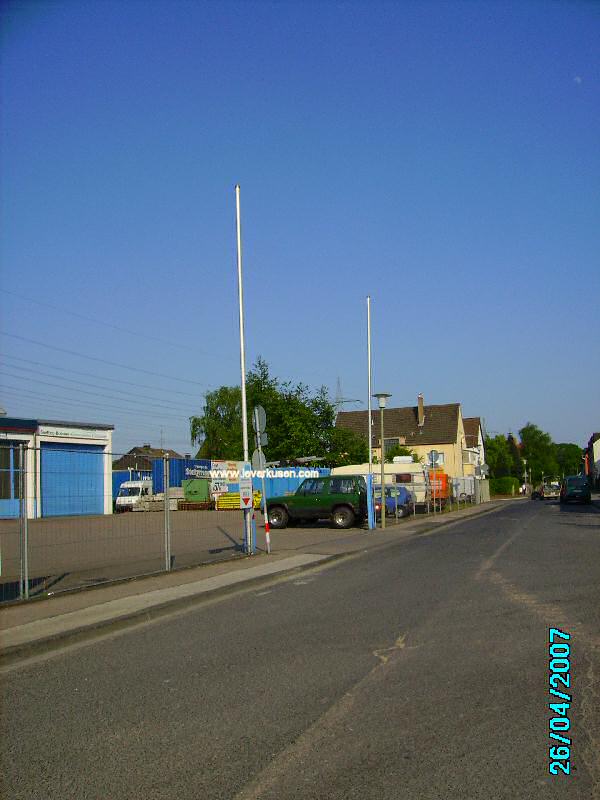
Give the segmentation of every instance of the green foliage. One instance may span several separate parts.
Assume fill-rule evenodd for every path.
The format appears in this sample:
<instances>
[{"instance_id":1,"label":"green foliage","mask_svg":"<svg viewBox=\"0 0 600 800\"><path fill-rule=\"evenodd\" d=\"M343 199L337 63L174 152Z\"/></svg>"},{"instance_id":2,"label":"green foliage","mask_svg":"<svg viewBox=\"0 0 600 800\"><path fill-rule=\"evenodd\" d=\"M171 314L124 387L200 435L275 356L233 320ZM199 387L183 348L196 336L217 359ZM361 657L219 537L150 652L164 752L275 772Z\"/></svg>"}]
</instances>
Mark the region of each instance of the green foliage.
<instances>
[{"instance_id":1,"label":"green foliage","mask_svg":"<svg viewBox=\"0 0 600 800\"><path fill-rule=\"evenodd\" d=\"M328 466L333 467L364 463L368 461L368 445L366 437L361 437L354 432L347 429L334 427L330 431L330 437L329 454L326 460Z\"/></svg>"},{"instance_id":2,"label":"green foliage","mask_svg":"<svg viewBox=\"0 0 600 800\"><path fill-rule=\"evenodd\" d=\"M206 394L204 407L202 416L190 418L190 433L192 442L203 441L196 457L203 458L217 458L239 460L243 457L242 440L241 407L241 391L239 387L228 387L224 386Z\"/></svg>"},{"instance_id":3,"label":"green foliage","mask_svg":"<svg viewBox=\"0 0 600 800\"><path fill-rule=\"evenodd\" d=\"M533 483L540 481L544 475L554 477L559 474L559 466L555 446L549 434L544 432L532 423L528 423L519 432L522 444L521 451L523 457L527 462L527 470L531 471Z\"/></svg>"},{"instance_id":4,"label":"green foliage","mask_svg":"<svg viewBox=\"0 0 600 800\"><path fill-rule=\"evenodd\" d=\"M485 441L485 445L486 461L489 466L491 478L501 478L510 476L512 472L512 458L508 443L507 438L502 435L497 435L492 438L488 436Z\"/></svg>"},{"instance_id":5,"label":"green foliage","mask_svg":"<svg viewBox=\"0 0 600 800\"><path fill-rule=\"evenodd\" d=\"M581 469L583 450L578 445L569 443L560 443L554 445L556 459L559 466L559 476L578 474Z\"/></svg>"},{"instance_id":6,"label":"green foliage","mask_svg":"<svg viewBox=\"0 0 600 800\"><path fill-rule=\"evenodd\" d=\"M250 450L254 449L250 416L254 407L260 404L265 408L267 419L268 444L264 449L267 460L288 462L300 457L315 456L323 463L331 466L365 462L369 456L366 439L348 430L335 428L335 409L324 386L312 394L306 385L281 382L270 375L268 365L260 357L247 375L246 385ZM207 394L202 414L190 419L191 441L201 443L197 457L242 460L241 388L224 386Z\"/></svg>"},{"instance_id":7,"label":"green foliage","mask_svg":"<svg viewBox=\"0 0 600 800\"><path fill-rule=\"evenodd\" d=\"M508 445L510 475L519 478L524 477L524 466L518 443L512 433L509 433L507 437L507 447Z\"/></svg>"},{"instance_id":8,"label":"green foliage","mask_svg":"<svg viewBox=\"0 0 600 800\"><path fill-rule=\"evenodd\" d=\"M413 461L418 461L418 458L414 452L409 448L405 446L399 445L395 445L387 451L385 455L385 459L386 463L393 463L393 458L397 456L411 456Z\"/></svg>"},{"instance_id":9,"label":"green foliage","mask_svg":"<svg viewBox=\"0 0 600 800\"><path fill-rule=\"evenodd\" d=\"M511 433L506 437L499 435L485 440L486 460L490 468L490 478L514 477L522 480L526 469L533 483L539 483L543 477L554 478L569 474L577 474L581 468L582 449L578 445L567 443L555 444L549 435L530 422L519 431L521 441L520 445Z\"/></svg>"},{"instance_id":10,"label":"green foliage","mask_svg":"<svg viewBox=\"0 0 600 800\"><path fill-rule=\"evenodd\" d=\"M507 477L493 478L490 479L490 495L508 495L517 494L520 483L519 479L515 477L505 476Z\"/></svg>"}]
</instances>

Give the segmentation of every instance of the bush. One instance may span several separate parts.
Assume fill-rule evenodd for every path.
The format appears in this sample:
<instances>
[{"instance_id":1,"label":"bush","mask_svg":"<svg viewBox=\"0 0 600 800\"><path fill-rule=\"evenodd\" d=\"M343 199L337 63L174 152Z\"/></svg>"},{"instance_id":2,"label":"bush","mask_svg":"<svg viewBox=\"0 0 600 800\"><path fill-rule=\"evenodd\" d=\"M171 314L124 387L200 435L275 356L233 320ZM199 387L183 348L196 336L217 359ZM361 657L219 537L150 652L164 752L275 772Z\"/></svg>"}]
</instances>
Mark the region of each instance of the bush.
<instances>
[{"instance_id":1,"label":"bush","mask_svg":"<svg viewBox=\"0 0 600 800\"><path fill-rule=\"evenodd\" d=\"M520 485L519 479L515 477L504 477L500 478L490 478L490 495L512 495L514 490L514 494L518 494L518 489Z\"/></svg>"}]
</instances>

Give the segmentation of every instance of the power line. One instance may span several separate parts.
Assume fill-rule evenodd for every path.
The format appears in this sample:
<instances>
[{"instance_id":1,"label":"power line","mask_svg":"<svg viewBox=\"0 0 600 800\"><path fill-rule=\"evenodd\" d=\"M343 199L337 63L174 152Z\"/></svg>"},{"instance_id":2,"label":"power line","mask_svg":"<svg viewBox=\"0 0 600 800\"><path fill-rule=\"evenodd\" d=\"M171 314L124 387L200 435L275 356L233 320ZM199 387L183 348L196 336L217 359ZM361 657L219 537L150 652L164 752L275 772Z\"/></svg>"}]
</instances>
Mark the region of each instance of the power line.
<instances>
[{"instance_id":1,"label":"power line","mask_svg":"<svg viewBox=\"0 0 600 800\"><path fill-rule=\"evenodd\" d=\"M37 385L42 385L69 391L70 387L41 380L28 376L26 377L5 372L4 374L10 377L16 378L18 380L27 380L33 382ZM139 400L132 400L128 398L120 398L112 395L108 395L79 388L75 390L78 393L93 395L95 397L101 397L109 399L117 400L123 403L138 403L136 410L140 410ZM144 407L152 406L160 410L164 409L168 410L170 407L164 404L148 403L143 399Z\"/></svg>"},{"instance_id":2,"label":"power line","mask_svg":"<svg viewBox=\"0 0 600 800\"><path fill-rule=\"evenodd\" d=\"M144 389L160 390L160 387L150 385L140 384L122 379L105 378L105 377L96 373L89 373L76 370L66 367L55 367L44 362L35 361L25 358L2 353L1 357L21 362L56 370L62 372L69 372L73 374L96 378L102 380L111 381L115 380L118 383ZM169 394L176 394L197 399L198 395L190 392L186 392L179 390L168 388Z\"/></svg>"},{"instance_id":3,"label":"power line","mask_svg":"<svg viewBox=\"0 0 600 800\"><path fill-rule=\"evenodd\" d=\"M185 379L170 375L167 375L120 363L111 361L98 357L87 355L41 342L17 335L8 333L4 331L0 331L0 335L23 341L60 352L117 367L171 380L198 385L206 387L208 385L203 383L189 379Z\"/></svg>"},{"instance_id":4,"label":"power line","mask_svg":"<svg viewBox=\"0 0 600 800\"><path fill-rule=\"evenodd\" d=\"M62 307L33 298L27 297L6 289L0 289L1 292L10 295L28 303L33 303L83 320L106 326L115 330L121 332L137 337L143 336L143 340L152 340L180 350L186 349L183 345L175 343L147 333L142 333L109 322ZM212 357L212 354L205 350L196 347L195 351L204 355ZM236 360L231 356L225 357L231 360ZM220 361L223 357L219 356Z\"/></svg>"},{"instance_id":5,"label":"power line","mask_svg":"<svg viewBox=\"0 0 600 800\"><path fill-rule=\"evenodd\" d=\"M0 390L3 393L7 391L22 397L24 392L27 397L36 397L42 399L47 402L52 402L56 404L61 404L74 405L78 407L85 405L106 409L115 409L121 413L150 417L158 420L163 419L170 419L189 422L189 417L159 414L154 412L147 413L142 409L124 409L119 406L114 406L104 403L98 403L91 401L82 402L55 397L48 397L48 395L28 390L24 390L20 387L6 386L2 386Z\"/></svg>"},{"instance_id":6,"label":"power line","mask_svg":"<svg viewBox=\"0 0 600 800\"><path fill-rule=\"evenodd\" d=\"M145 395L136 394L122 390L114 389L114 391L129 395L135 399L130 401L128 398L120 398L114 395L108 394L99 394L96 392L91 392L81 389L77 389L77 391L116 400L122 400L122 402L138 402L142 401L144 404L166 409L173 409L173 405L161 402L160 398L149 398ZM54 384L40 380L36 377L39 375L83 385L102 390L108 388L92 383L79 381L72 379L60 377L47 373L38 370L34 376L28 375L25 376L15 375L5 370L4 375L15 378L19 380L23 379L33 381L37 383L64 389L71 389L71 387ZM29 368L16 365L7 365L11 368L26 372L30 372ZM156 404L150 401L154 399L159 401Z\"/></svg>"},{"instance_id":7,"label":"power line","mask_svg":"<svg viewBox=\"0 0 600 800\"><path fill-rule=\"evenodd\" d=\"M189 437L189 420L172 422L166 421L161 417L152 417L145 423L135 411L121 410L117 415L111 416L110 423L115 426L114 435L121 437L129 437L147 440L158 435L158 427L163 427L170 441L186 442L188 447L193 446ZM65 406L77 406L78 410L82 406L74 401L49 398L43 395L36 395L44 399L44 405L53 408L58 408L57 416L64 414ZM21 397L21 393L10 388L4 392L17 395L16 402L25 403L37 393L28 392L25 401ZM39 413L35 411L22 416L40 417ZM135 415L135 420L125 418L121 415ZM188 437L178 438L183 436L185 430ZM101 404L91 404L93 406Z\"/></svg>"},{"instance_id":8,"label":"power line","mask_svg":"<svg viewBox=\"0 0 600 800\"><path fill-rule=\"evenodd\" d=\"M28 303L33 303L37 305L52 309L61 313L69 315L90 322L103 325L124 333L138 337L141 335L139 331L134 331L97 318L79 313L66 308L62 307L33 298L24 296L12 291L4 289L0 289L2 293L10 295ZM179 349L183 349L182 345L150 335L144 332L143 339L150 339Z\"/></svg>"}]
</instances>

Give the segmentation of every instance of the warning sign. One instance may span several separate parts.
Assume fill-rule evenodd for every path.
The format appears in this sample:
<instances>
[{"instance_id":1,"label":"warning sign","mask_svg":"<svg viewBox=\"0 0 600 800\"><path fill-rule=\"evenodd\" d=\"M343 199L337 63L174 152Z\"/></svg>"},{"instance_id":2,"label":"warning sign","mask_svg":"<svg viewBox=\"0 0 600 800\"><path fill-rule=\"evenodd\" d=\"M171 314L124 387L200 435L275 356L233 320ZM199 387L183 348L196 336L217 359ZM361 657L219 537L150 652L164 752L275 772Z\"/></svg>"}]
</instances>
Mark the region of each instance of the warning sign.
<instances>
[{"instance_id":1,"label":"warning sign","mask_svg":"<svg viewBox=\"0 0 600 800\"><path fill-rule=\"evenodd\" d=\"M249 462L239 462L239 482L240 504L240 509L251 509L253 506L253 494L252 481L250 473L251 467Z\"/></svg>"}]
</instances>

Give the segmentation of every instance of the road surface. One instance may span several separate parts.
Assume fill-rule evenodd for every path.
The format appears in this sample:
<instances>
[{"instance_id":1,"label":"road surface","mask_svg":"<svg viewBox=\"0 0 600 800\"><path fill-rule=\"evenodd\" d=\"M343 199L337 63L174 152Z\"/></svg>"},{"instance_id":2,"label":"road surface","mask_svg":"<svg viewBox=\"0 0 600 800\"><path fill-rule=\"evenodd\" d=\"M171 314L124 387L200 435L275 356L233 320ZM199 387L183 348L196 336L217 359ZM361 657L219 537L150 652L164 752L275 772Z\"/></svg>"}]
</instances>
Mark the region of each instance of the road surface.
<instances>
[{"instance_id":1,"label":"road surface","mask_svg":"<svg viewBox=\"0 0 600 800\"><path fill-rule=\"evenodd\" d=\"M600 798L600 512L594 507L562 507L555 503L513 502L500 511L343 560L337 564L220 599L164 619L3 670L2 764L7 798L101 798L279 800L290 798L350 800L538 798ZM560 628L571 634L571 776L548 772L548 627Z\"/></svg>"}]
</instances>

